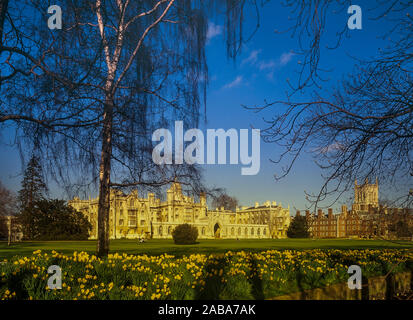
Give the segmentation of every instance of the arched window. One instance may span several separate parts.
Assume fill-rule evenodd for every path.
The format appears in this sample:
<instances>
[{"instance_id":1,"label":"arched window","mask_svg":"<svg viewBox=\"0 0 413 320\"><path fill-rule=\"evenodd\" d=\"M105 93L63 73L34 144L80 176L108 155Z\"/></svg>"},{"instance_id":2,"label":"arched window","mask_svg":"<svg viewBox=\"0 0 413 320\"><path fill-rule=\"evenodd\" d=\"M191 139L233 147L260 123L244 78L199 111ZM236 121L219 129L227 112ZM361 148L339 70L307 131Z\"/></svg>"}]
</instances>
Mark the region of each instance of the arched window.
<instances>
[{"instance_id":1,"label":"arched window","mask_svg":"<svg viewBox=\"0 0 413 320\"><path fill-rule=\"evenodd\" d=\"M263 235L266 235L266 229L264 227L263 231Z\"/></svg>"},{"instance_id":2,"label":"arched window","mask_svg":"<svg viewBox=\"0 0 413 320\"><path fill-rule=\"evenodd\" d=\"M245 227L244 232L245 236L249 235L248 234L248 229L246 228Z\"/></svg>"},{"instance_id":3,"label":"arched window","mask_svg":"<svg viewBox=\"0 0 413 320\"><path fill-rule=\"evenodd\" d=\"M202 235L205 235L205 227L202 227L202 232L201 230Z\"/></svg>"},{"instance_id":4,"label":"arched window","mask_svg":"<svg viewBox=\"0 0 413 320\"><path fill-rule=\"evenodd\" d=\"M235 231L233 226L231 229L231 235L234 235L234 231Z\"/></svg>"},{"instance_id":5,"label":"arched window","mask_svg":"<svg viewBox=\"0 0 413 320\"><path fill-rule=\"evenodd\" d=\"M254 235L254 228L251 228L251 235Z\"/></svg>"},{"instance_id":6,"label":"arched window","mask_svg":"<svg viewBox=\"0 0 413 320\"><path fill-rule=\"evenodd\" d=\"M168 228L168 235L170 235L172 231L172 227L170 225Z\"/></svg>"},{"instance_id":7,"label":"arched window","mask_svg":"<svg viewBox=\"0 0 413 320\"><path fill-rule=\"evenodd\" d=\"M257 230L257 235L260 236L260 229Z\"/></svg>"},{"instance_id":8,"label":"arched window","mask_svg":"<svg viewBox=\"0 0 413 320\"><path fill-rule=\"evenodd\" d=\"M241 236L241 228L238 228L238 235Z\"/></svg>"},{"instance_id":9,"label":"arched window","mask_svg":"<svg viewBox=\"0 0 413 320\"><path fill-rule=\"evenodd\" d=\"M161 237L162 234L162 230L163 232L162 228L163 229L161 225L159 228L159 234Z\"/></svg>"}]
</instances>

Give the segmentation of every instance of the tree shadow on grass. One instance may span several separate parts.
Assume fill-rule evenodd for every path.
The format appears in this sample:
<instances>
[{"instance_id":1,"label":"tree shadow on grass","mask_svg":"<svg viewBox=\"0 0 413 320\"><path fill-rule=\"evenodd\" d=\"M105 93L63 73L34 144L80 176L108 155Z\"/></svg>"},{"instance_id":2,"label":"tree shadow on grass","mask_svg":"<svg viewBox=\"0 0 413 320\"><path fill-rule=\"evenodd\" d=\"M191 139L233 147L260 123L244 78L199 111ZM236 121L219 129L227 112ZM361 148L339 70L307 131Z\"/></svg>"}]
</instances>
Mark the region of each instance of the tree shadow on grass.
<instances>
[{"instance_id":1,"label":"tree shadow on grass","mask_svg":"<svg viewBox=\"0 0 413 320\"><path fill-rule=\"evenodd\" d=\"M225 274L228 270L230 262L229 258L223 255L217 255L208 259L204 268L204 278L202 279L206 284L202 286L198 285L195 289L195 295L194 299L199 300L236 299L251 299L262 300L265 298L263 290L263 285L262 280L259 275L258 265L251 252L248 257L249 271L246 275L248 281L227 285L228 275ZM222 273L218 272L222 269ZM244 284L248 282L248 286Z\"/></svg>"},{"instance_id":2,"label":"tree shadow on grass","mask_svg":"<svg viewBox=\"0 0 413 320\"><path fill-rule=\"evenodd\" d=\"M224 277L224 271L221 275L218 270L225 270L229 263L227 258L224 256L215 256L208 259L205 265L204 269L205 275L203 279L202 279L205 283L205 285L196 287L195 298L197 300L216 300L221 299L222 293L226 285L223 281Z\"/></svg>"},{"instance_id":3,"label":"tree shadow on grass","mask_svg":"<svg viewBox=\"0 0 413 320\"><path fill-rule=\"evenodd\" d=\"M297 285L299 292L299 299L302 300L306 300L307 298L307 294L303 285L304 278L301 272L297 272L296 275L296 279Z\"/></svg>"},{"instance_id":4,"label":"tree shadow on grass","mask_svg":"<svg viewBox=\"0 0 413 320\"><path fill-rule=\"evenodd\" d=\"M254 259L252 254L250 254L249 257L251 266L250 273L250 281L252 285L252 293L253 297L257 300L264 300L265 296L264 296L262 280L259 276L259 274L256 260Z\"/></svg>"}]
</instances>

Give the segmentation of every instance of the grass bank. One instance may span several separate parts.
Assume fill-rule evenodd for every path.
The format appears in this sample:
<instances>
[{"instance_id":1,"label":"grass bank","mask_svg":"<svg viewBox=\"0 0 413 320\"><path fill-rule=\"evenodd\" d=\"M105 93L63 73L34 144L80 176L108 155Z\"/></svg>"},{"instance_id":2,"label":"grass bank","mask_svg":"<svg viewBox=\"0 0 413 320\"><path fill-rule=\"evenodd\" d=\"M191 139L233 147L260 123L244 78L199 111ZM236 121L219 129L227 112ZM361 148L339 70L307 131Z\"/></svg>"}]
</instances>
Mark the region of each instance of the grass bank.
<instances>
[{"instance_id":1,"label":"grass bank","mask_svg":"<svg viewBox=\"0 0 413 320\"><path fill-rule=\"evenodd\" d=\"M179 256L196 253L202 254L217 253L223 253L229 250L234 251L241 251L256 252L273 249L273 250L294 249L298 250L311 249L390 249L413 248L413 241L401 241L393 242L382 240L375 240L321 239L263 239L261 240L199 240L197 244L193 245L175 245L172 240L150 240L145 243L140 243L136 240L111 240L110 245L111 253L143 254L152 255L159 255L165 253ZM53 241L25 242L14 243L8 247L6 242L0 242L0 259L10 258L16 255L23 256L27 256L31 255L33 251L40 250L44 252L50 252L53 250L66 254L71 254L75 251L79 252L83 251L92 254L96 252L96 241L90 240L86 241Z\"/></svg>"}]
</instances>

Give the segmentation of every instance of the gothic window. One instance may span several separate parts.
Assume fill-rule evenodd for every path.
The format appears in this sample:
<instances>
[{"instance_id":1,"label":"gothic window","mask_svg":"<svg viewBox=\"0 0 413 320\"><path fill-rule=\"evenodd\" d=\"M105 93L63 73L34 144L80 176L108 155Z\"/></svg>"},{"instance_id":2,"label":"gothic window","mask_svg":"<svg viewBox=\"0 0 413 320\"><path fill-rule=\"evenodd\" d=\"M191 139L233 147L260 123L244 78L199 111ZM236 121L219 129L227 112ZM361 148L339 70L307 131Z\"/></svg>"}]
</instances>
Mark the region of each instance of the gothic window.
<instances>
[{"instance_id":1,"label":"gothic window","mask_svg":"<svg viewBox=\"0 0 413 320\"><path fill-rule=\"evenodd\" d=\"M131 227L135 227L136 225L136 210L129 210L128 213L129 226Z\"/></svg>"},{"instance_id":2,"label":"gothic window","mask_svg":"<svg viewBox=\"0 0 413 320\"><path fill-rule=\"evenodd\" d=\"M132 227L136 227L136 217L129 217L129 226Z\"/></svg>"}]
</instances>

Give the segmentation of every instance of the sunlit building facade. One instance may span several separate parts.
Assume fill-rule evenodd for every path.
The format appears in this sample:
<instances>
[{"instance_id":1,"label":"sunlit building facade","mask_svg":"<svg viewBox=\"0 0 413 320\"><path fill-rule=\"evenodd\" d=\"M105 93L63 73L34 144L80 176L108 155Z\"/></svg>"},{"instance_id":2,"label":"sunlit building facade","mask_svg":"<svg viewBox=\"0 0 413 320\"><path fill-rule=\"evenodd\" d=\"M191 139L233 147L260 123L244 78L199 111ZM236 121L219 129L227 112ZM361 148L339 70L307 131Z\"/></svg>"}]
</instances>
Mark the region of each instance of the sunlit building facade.
<instances>
[{"instance_id":1,"label":"sunlit building facade","mask_svg":"<svg viewBox=\"0 0 413 320\"><path fill-rule=\"evenodd\" d=\"M110 239L117 239L126 238L133 239L142 237L149 238L172 238L172 231L178 224L189 223L198 229L199 239L212 239L216 238L237 239L285 238L290 221L289 207L285 208L275 202L268 201L261 205L257 203L252 207L237 208L235 212L222 209L208 210L206 195L201 194L197 203L193 197L184 195L180 184L175 181L167 191L166 201L162 201L149 192L146 198L139 197L137 189L129 194L115 190L111 190L110 203ZM97 224L98 198L86 200L75 198L68 203L73 207L84 214L92 224L92 230L90 234L90 239L97 239Z\"/></svg>"}]
</instances>

